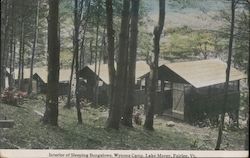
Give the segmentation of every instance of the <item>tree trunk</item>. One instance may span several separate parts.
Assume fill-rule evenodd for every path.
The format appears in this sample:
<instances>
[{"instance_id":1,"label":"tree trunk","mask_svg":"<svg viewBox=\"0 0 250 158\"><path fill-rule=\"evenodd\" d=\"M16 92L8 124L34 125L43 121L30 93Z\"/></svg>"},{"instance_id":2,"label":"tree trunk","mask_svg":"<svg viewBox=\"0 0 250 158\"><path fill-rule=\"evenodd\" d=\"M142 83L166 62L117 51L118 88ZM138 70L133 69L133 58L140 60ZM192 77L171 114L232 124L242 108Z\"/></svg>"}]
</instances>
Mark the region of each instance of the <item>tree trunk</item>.
<instances>
[{"instance_id":1,"label":"tree trunk","mask_svg":"<svg viewBox=\"0 0 250 158\"><path fill-rule=\"evenodd\" d=\"M1 17L1 29L3 26L3 36L1 32L1 36L1 67L1 91L6 87L5 83L6 73L6 62L8 58L8 54L6 50L7 46L8 36L9 29L9 25L8 6L9 5L7 0L5 0L4 8L4 12L2 12ZM2 22L3 19L3 24ZM3 42L3 46L2 44ZM2 5L1 6L2 8Z\"/></svg>"},{"instance_id":2,"label":"tree trunk","mask_svg":"<svg viewBox=\"0 0 250 158\"><path fill-rule=\"evenodd\" d=\"M150 68L149 87L149 95L147 95L149 101L146 114L146 119L144 124L144 128L148 130L153 130L153 128L154 108L156 100L156 90L158 78L158 65L160 49L160 37L163 29L165 18L165 0L160 0L159 3L159 10L160 8L159 15L159 19L158 24L154 29L154 53L153 62L150 63Z\"/></svg>"},{"instance_id":3,"label":"tree trunk","mask_svg":"<svg viewBox=\"0 0 250 158\"><path fill-rule=\"evenodd\" d=\"M114 37L113 20L113 13L112 0L106 0L106 11L107 15L106 17L107 33L108 53L108 60L109 78L110 85L109 88L109 104L111 104L111 101L113 97L114 84L115 76L114 59ZM110 110L112 107L113 106L110 106ZM112 111L111 109L110 112Z\"/></svg>"},{"instance_id":4,"label":"tree trunk","mask_svg":"<svg viewBox=\"0 0 250 158\"><path fill-rule=\"evenodd\" d=\"M22 71L21 73L22 69L22 49L24 38L24 22L22 18L21 25L21 34L19 44L19 57L18 72L18 88L20 91L21 87L21 75Z\"/></svg>"},{"instance_id":5,"label":"tree trunk","mask_svg":"<svg viewBox=\"0 0 250 158\"><path fill-rule=\"evenodd\" d=\"M71 100L71 89L73 77L74 68L76 55L74 52L73 55L71 66L71 72L70 76L69 89L67 98L67 102L65 106L63 107L67 108L70 108L71 106L70 102Z\"/></svg>"},{"instance_id":6,"label":"tree trunk","mask_svg":"<svg viewBox=\"0 0 250 158\"><path fill-rule=\"evenodd\" d=\"M227 103L228 95L228 89L230 73L231 63L232 52L233 48L234 30L235 12L235 7L236 5L235 0L232 0L231 5L231 23L230 32L229 47L228 58L226 72L226 81L224 87L224 95L223 111L221 115L220 116L220 121L217 141L216 145L215 150L219 150L222 142L222 137L224 125L225 112L225 108Z\"/></svg>"},{"instance_id":7,"label":"tree trunk","mask_svg":"<svg viewBox=\"0 0 250 158\"><path fill-rule=\"evenodd\" d=\"M14 58L13 45L14 35L12 30L10 42L10 53L9 68L10 72L9 79L9 87L12 88L13 88L14 84L13 86L13 74L14 72L12 64L13 64L13 56ZM13 29L13 27L11 28Z\"/></svg>"},{"instance_id":8,"label":"tree trunk","mask_svg":"<svg viewBox=\"0 0 250 158\"><path fill-rule=\"evenodd\" d=\"M48 82L47 86L46 105L46 109L44 115L43 122L50 125L57 126L58 124L58 97L59 77L59 68L60 70L59 63L60 52L59 37L59 23L58 19L59 7L59 0L49 0L49 8L48 29L48 54L49 52L48 61Z\"/></svg>"},{"instance_id":9,"label":"tree trunk","mask_svg":"<svg viewBox=\"0 0 250 158\"><path fill-rule=\"evenodd\" d=\"M25 47L25 35L23 37L22 42L22 46L21 61L21 81L20 88L23 92L24 90L24 61ZM26 26L22 27L25 28L25 27ZM24 35L25 34L24 32L23 32Z\"/></svg>"},{"instance_id":10,"label":"tree trunk","mask_svg":"<svg viewBox=\"0 0 250 158\"><path fill-rule=\"evenodd\" d=\"M245 150L249 150L249 115L247 121L246 135L245 142L244 146Z\"/></svg>"},{"instance_id":11,"label":"tree trunk","mask_svg":"<svg viewBox=\"0 0 250 158\"><path fill-rule=\"evenodd\" d=\"M13 75L13 81L15 86L16 86L15 83L15 79L16 77L14 72L15 70L16 56L16 41L14 38L14 41L13 46L14 44L13 49L14 53L13 51L14 55L13 53L13 61L12 65L13 71L12 69Z\"/></svg>"},{"instance_id":12,"label":"tree trunk","mask_svg":"<svg viewBox=\"0 0 250 158\"><path fill-rule=\"evenodd\" d=\"M32 86L33 74L34 58L36 51L37 41L38 37L38 33L39 17L39 0L37 0L36 16L35 25L34 39L33 43L32 54L30 68L30 73L29 84L28 93L29 95L32 91Z\"/></svg>"},{"instance_id":13,"label":"tree trunk","mask_svg":"<svg viewBox=\"0 0 250 158\"><path fill-rule=\"evenodd\" d=\"M81 70L84 66L84 44L86 31L87 23L89 16L90 4L90 0L88 3L87 14L84 26L83 27L84 31L82 36L80 56L80 68ZM71 67L71 73L70 78L69 89L68 93L67 102L65 106L63 107L68 108L72 107L70 106L71 96L71 92L72 88L71 90L72 85L73 75L75 63L76 54L74 53L73 52L73 57ZM74 42L75 42L73 38L73 44L74 46ZM83 2L82 0L81 3ZM80 22L79 25L80 27ZM80 12L79 14L81 14Z\"/></svg>"},{"instance_id":14,"label":"tree trunk","mask_svg":"<svg viewBox=\"0 0 250 158\"><path fill-rule=\"evenodd\" d=\"M14 53L13 49L14 43L14 37L15 39L14 35L15 37L14 32L14 20L15 22L14 17L14 4L12 1L11 8L11 31L10 46L10 54L9 67L10 71L9 80L9 87L12 88L13 88L14 84L14 77L13 79L14 73L13 63Z\"/></svg>"},{"instance_id":15,"label":"tree trunk","mask_svg":"<svg viewBox=\"0 0 250 158\"><path fill-rule=\"evenodd\" d=\"M90 53L90 60L89 64L92 65L93 59L93 51L92 46L93 40L91 38L90 43L90 47L89 45Z\"/></svg>"},{"instance_id":16,"label":"tree trunk","mask_svg":"<svg viewBox=\"0 0 250 158\"><path fill-rule=\"evenodd\" d=\"M103 64L107 64L108 62L108 57L107 50L106 37L106 33L103 41L103 50L104 48L103 53Z\"/></svg>"},{"instance_id":17,"label":"tree trunk","mask_svg":"<svg viewBox=\"0 0 250 158\"><path fill-rule=\"evenodd\" d=\"M95 69L94 67L95 74L97 74L97 66L98 56L98 52L99 44L98 46L99 31L99 13L97 13L98 15L97 14L97 19L96 34L96 41L95 46L96 44L95 55ZM94 101L94 105L97 106L98 102L97 100L98 96L97 98L98 93L97 91L99 82L98 77L98 75L96 75L95 79L95 92ZM99 3L97 4L98 6L98 10L99 8ZM100 58L100 55L99 56Z\"/></svg>"},{"instance_id":18,"label":"tree trunk","mask_svg":"<svg viewBox=\"0 0 250 158\"><path fill-rule=\"evenodd\" d=\"M249 150L249 115L248 115L247 122L246 134L245 145L244 144L245 150ZM248 69L250 65L249 66L250 60L250 39L249 37L248 41L248 45L249 43L248 48L249 55L248 58ZM248 26L249 26L248 28L248 32L250 38L250 35L250 17L248 19ZM249 74L249 68L247 71L248 79L247 81L248 85L248 89L249 87L249 79L250 81ZM248 3L248 14L250 15L250 0ZM249 114L249 101L248 104L248 108L247 106L248 110L248 112ZM249 92L248 94L248 99L249 97Z\"/></svg>"},{"instance_id":19,"label":"tree trunk","mask_svg":"<svg viewBox=\"0 0 250 158\"><path fill-rule=\"evenodd\" d=\"M1 34L1 65L1 82L0 90L2 93L2 91L5 87L6 68L6 61L5 63L8 54L6 52L7 42L8 34L9 26L8 28L9 23L8 8L8 1L6 0L2 2L5 3L0 5L2 10L2 6L3 7L3 11L1 10L1 31L3 31ZM3 6L1 5L5 5ZM3 30L2 29L3 27Z\"/></svg>"},{"instance_id":20,"label":"tree trunk","mask_svg":"<svg viewBox=\"0 0 250 158\"><path fill-rule=\"evenodd\" d=\"M105 29L104 27L102 41L102 47L101 45L102 50L100 50L99 58L98 65L98 69L97 76L100 76L101 60L103 58L101 58L105 51L104 45L105 39ZM96 105L99 105L99 101L98 103L99 99L99 85L97 82L96 91Z\"/></svg>"},{"instance_id":21,"label":"tree trunk","mask_svg":"<svg viewBox=\"0 0 250 158\"><path fill-rule=\"evenodd\" d=\"M5 10L3 8L2 10L3 5L1 0L1 24L2 24L1 27L1 37L0 52L0 94L2 93L3 83L2 81L6 79L3 78L3 70L2 66L3 67L2 63L3 53L3 48L2 50L3 46L3 40L4 42L3 35L2 31L3 33L4 31L4 26L3 28L4 24L4 14ZM3 2L4 4L4 1Z\"/></svg>"},{"instance_id":22,"label":"tree trunk","mask_svg":"<svg viewBox=\"0 0 250 158\"><path fill-rule=\"evenodd\" d=\"M84 62L85 58L85 51L84 40L85 42L84 38L86 37L83 37L81 41L80 52L80 69L83 69L84 67L84 66L85 60Z\"/></svg>"},{"instance_id":23,"label":"tree trunk","mask_svg":"<svg viewBox=\"0 0 250 158\"><path fill-rule=\"evenodd\" d=\"M78 124L82 124L82 117L80 108L80 104L79 87L79 72L78 74L79 64L78 60L79 54L79 25L79 21L78 4L78 0L75 0L74 17L74 47L75 61L76 62L75 65L76 82L76 87L75 91L76 99L76 106L77 112Z\"/></svg>"},{"instance_id":24,"label":"tree trunk","mask_svg":"<svg viewBox=\"0 0 250 158\"><path fill-rule=\"evenodd\" d=\"M126 103L123 115L123 120L120 122L124 125L129 127L133 127L132 124L133 107L135 106L135 76L136 66L137 46L138 26L138 19L139 5L139 1L141 0L134 0L132 1L131 26L130 35L131 35L129 44L130 48L129 46L128 67L128 73L127 79L128 79L127 97Z\"/></svg>"},{"instance_id":25,"label":"tree trunk","mask_svg":"<svg viewBox=\"0 0 250 158\"><path fill-rule=\"evenodd\" d=\"M80 55L80 60L81 70L85 65L85 44L84 46L85 42L85 35L87 30L88 22L90 16L89 16L90 14L91 0L89 0L87 6L87 12L85 18L85 22L83 26L83 28L84 32L83 32L81 40Z\"/></svg>"},{"instance_id":26,"label":"tree trunk","mask_svg":"<svg viewBox=\"0 0 250 158\"><path fill-rule=\"evenodd\" d=\"M126 61L128 60L126 59L128 51L127 52L128 46L128 39L129 23L130 15L129 11L130 7L130 0L123 0L123 6L121 24L121 29L119 43L119 49L117 67L117 73L116 80L114 88L113 97L111 105L112 107L110 110L107 126L109 128L115 129L119 129L119 125L121 116L121 111L122 107L120 107L124 104L125 92L124 93L126 77L125 79L125 77L127 69Z\"/></svg>"},{"instance_id":27,"label":"tree trunk","mask_svg":"<svg viewBox=\"0 0 250 158\"><path fill-rule=\"evenodd\" d=\"M6 79L4 77L3 79L3 75L2 62L2 53L3 55L2 46L2 42L0 45L0 52L1 50L0 55L0 95L2 93L3 83L2 81ZM1 39L2 41L2 36Z\"/></svg>"}]
</instances>

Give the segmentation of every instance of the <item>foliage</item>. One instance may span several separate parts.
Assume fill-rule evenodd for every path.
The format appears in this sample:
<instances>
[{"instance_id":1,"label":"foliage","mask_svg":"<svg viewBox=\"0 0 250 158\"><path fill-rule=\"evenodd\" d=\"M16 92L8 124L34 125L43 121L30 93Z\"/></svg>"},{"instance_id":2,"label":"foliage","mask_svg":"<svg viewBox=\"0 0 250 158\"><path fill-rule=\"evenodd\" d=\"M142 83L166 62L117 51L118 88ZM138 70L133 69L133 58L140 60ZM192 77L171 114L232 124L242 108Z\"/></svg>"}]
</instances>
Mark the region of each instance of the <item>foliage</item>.
<instances>
[{"instance_id":1,"label":"foliage","mask_svg":"<svg viewBox=\"0 0 250 158\"><path fill-rule=\"evenodd\" d=\"M163 57L167 57L174 56L182 58L186 58L190 56L198 56L202 59L210 57L216 57L222 53L222 50L225 46L225 41L222 41L224 40L218 38L218 35L214 32L206 30L193 30L186 26L182 26L184 27L169 28L165 31L165 35L167 35L167 40L162 43L161 48L163 53Z\"/></svg>"},{"instance_id":2,"label":"foliage","mask_svg":"<svg viewBox=\"0 0 250 158\"><path fill-rule=\"evenodd\" d=\"M2 94L1 94L0 98L3 103L11 105L18 106L18 104L22 102L24 97L27 97L27 93L25 92L15 90L17 89L6 88Z\"/></svg>"},{"instance_id":3,"label":"foliage","mask_svg":"<svg viewBox=\"0 0 250 158\"><path fill-rule=\"evenodd\" d=\"M36 11L36 7L37 1L31 0L20 1L20 0L7 0L2 3L1 2L1 7L7 4L6 8L0 10L6 14L7 14L7 24L9 27L8 31L4 32L3 35L7 33L6 48L10 43L11 42L7 39L10 39L13 31L14 35L14 40L16 44L16 52L19 52L20 45L21 31L21 23L24 22L24 26L25 46L25 65L29 65L30 63L30 58L34 33L35 27ZM45 52L47 51L46 48L45 44L46 38L46 30L47 22L46 18L47 14L47 5L45 0L39 0L40 4L40 10L39 25L38 27L39 31L37 53L35 59L36 62L39 62L44 61L45 57L46 57ZM3 29L4 25L1 25L1 30ZM5 40L1 40L2 43ZM11 50L5 50L9 52ZM17 62L14 64L17 65ZM4 45L4 43L1 44ZM18 59L17 56L16 59Z\"/></svg>"},{"instance_id":4,"label":"foliage","mask_svg":"<svg viewBox=\"0 0 250 158\"><path fill-rule=\"evenodd\" d=\"M147 32L143 26L139 26L139 30L140 30L138 34L138 50L137 48L138 53L137 58L140 59L146 59L150 52L152 52L153 48L152 38L152 34Z\"/></svg>"},{"instance_id":5,"label":"foliage","mask_svg":"<svg viewBox=\"0 0 250 158\"><path fill-rule=\"evenodd\" d=\"M239 3L242 1L238 1L238 3L235 12L235 26L234 41L233 56L232 60L234 64L234 66L242 70L246 71L247 69L247 60L249 56L249 31L250 33L249 26L249 20L250 16L248 8L246 8L250 5L246 3ZM217 35L218 35L220 39L225 41L228 40L229 36L230 28L230 14L229 10L221 10L219 14L213 17L216 19L224 22L224 25L217 31ZM225 50L228 51L228 46L229 45L225 44Z\"/></svg>"},{"instance_id":6,"label":"foliage","mask_svg":"<svg viewBox=\"0 0 250 158\"><path fill-rule=\"evenodd\" d=\"M243 114L241 115L245 116L245 119L248 114L249 116L249 92L247 93L242 92L240 95L240 107L241 111Z\"/></svg>"},{"instance_id":7,"label":"foliage","mask_svg":"<svg viewBox=\"0 0 250 158\"><path fill-rule=\"evenodd\" d=\"M237 27L236 31L237 31L235 39L235 52L233 56L235 62L237 66L238 67L246 71L247 69L247 60L249 57L249 40L250 30L249 26L250 12L242 11L243 12L239 13L236 23L236 27Z\"/></svg>"},{"instance_id":8,"label":"foliage","mask_svg":"<svg viewBox=\"0 0 250 158\"><path fill-rule=\"evenodd\" d=\"M60 56L60 67L61 69L65 68L69 68L71 64L72 60L73 54L72 54L70 49L63 49L62 51L61 49Z\"/></svg>"}]
</instances>

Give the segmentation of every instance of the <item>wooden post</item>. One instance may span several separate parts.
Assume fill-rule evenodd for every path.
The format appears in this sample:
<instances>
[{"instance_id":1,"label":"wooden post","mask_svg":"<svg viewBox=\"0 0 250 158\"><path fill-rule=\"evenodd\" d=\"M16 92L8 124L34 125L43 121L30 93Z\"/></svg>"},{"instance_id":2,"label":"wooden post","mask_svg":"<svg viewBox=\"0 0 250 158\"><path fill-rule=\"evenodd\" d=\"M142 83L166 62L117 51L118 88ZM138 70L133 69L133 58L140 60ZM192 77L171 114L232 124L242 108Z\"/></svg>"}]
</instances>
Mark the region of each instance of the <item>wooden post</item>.
<instances>
[{"instance_id":1,"label":"wooden post","mask_svg":"<svg viewBox=\"0 0 250 158\"><path fill-rule=\"evenodd\" d=\"M14 120L0 120L0 128L12 128L14 125Z\"/></svg>"},{"instance_id":2,"label":"wooden post","mask_svg":"<svg viewBox=\"0 0 250 158\"><path fill-rule=\"evenodd\" d=\"M237 90L240 91L240 80L238 80L237 83Z\"/></svg>"},{"instance_id":3,"label":"wooden post","mask_svg":"<svg viewBox=\"0 0 250 158\"><path fill-rule=\"evenodd\" d=\"M164 89L165 85L164 80L161 80L161 92L164 92Z\"/></svg>"}]
</instances>

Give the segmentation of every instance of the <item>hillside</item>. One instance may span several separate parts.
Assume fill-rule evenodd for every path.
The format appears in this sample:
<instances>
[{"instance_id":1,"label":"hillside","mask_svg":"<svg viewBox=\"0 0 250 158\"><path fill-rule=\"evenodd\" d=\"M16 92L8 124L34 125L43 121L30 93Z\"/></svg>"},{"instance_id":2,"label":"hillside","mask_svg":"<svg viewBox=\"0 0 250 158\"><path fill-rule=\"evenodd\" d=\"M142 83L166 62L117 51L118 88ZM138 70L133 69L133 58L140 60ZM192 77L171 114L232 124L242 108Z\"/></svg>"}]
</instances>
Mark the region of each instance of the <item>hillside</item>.
<instances>
[{"instance_id":1,"label":"hillside","mask_svg":"<svg viewBox=\"0 0 250 158\"><path fill-rule=\"evenodd\" d=\"M63 108L64 101L60 99L59 112L59 128L43 125L40 121L40 117L37 113L43 113L44 109L44 96L39 96L32 99L26 99L21 107L12 106L0 103L0 116L4 116L15 121L15 125L14 128L6 129L0 129L0 148L43 149L135 149L139 150L146 149L169 150L212 150L214 149L217 136L217 129L207 127L201 128L177 121L171 122L170 118L162 117L156 117L155 122L155 131L152 132L143 130L142 126L136 125L134 129L129 129L122 127L119 131L111 130L106 130L104 127L108 112L106 108L102 107L96 109L88 106L82 108L84 124L82 125L77 125L76 112L75 108L68 110ZM226 130L224 133L224 140L222 145L222 149L227 150L244 150L244 130L236 130L238 131Z\"/></svg>"},{"instance_id":2,"label":"hillside","mask_svg":"<svg viewBox=\"0 0 250 158\"><path fill-rule=\"evenodd\" d=\"M216 30L221 26L223 25L222 21L215 20L213 17L218 14L221 10L229 9L229 3L225 2L226 1L208 0L192 0L188 1L183 2L185 3L179 4L175 1L167 1L166 4L166 13L165 28L187 26L198 30L203 29ZM158 16L158 5L157 1L146 0L146 3L149 11L148 16L155 22L157 22Z\"/></svg>"}]
</instances>

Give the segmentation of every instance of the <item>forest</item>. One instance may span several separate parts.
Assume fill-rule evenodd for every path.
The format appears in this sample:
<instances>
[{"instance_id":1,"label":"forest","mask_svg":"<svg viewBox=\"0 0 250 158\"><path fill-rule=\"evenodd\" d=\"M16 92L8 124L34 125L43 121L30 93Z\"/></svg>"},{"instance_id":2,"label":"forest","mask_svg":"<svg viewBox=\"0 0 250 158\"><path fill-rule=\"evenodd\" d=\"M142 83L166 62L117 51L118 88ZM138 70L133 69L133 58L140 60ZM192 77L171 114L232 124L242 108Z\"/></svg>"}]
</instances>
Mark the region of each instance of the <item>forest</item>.
<instances>
[{"instance_id":1,"label":"forest","mask_svg":"<svg viewBox=\"0 0 250 158\"><path fill-rule=\"evenodd\" d=\"M244 0L100 0L1 0L1 55L0 66L0 149L88 149L171 150L249 150L249 65L250 43L250 0Z\"/></svg>"}]
</instances>

